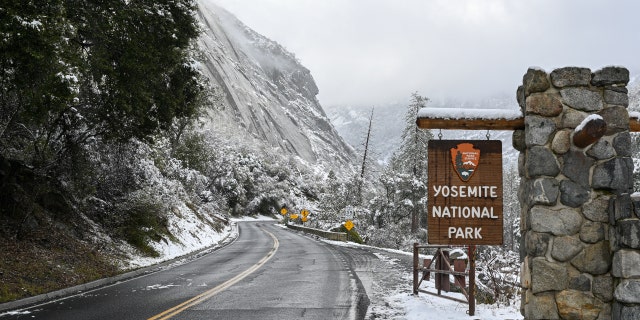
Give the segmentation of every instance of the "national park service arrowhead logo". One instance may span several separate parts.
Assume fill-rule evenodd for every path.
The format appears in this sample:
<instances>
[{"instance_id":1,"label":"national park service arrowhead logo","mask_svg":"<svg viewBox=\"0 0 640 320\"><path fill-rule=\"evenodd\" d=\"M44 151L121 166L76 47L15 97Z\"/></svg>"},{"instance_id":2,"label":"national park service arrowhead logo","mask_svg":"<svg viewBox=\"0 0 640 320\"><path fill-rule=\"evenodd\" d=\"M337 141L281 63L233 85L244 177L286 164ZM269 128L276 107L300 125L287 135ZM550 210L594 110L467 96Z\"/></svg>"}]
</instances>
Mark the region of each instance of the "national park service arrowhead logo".
<instances>
[{"instance_id":1,"label":"national park service arrowhead logo","mask_svg":"<svg viewBox=\"0 0 640 320\"><path fill-rule=\"evenodd\" d=\"M478 166L480 157L480 150L474 148L473 144L469 143L460 143L454 148L450 149L451 154L451 158L454 170L458 175L463 182L467 182L471 178L475 172Z\"/></svg>"}]
</instances>

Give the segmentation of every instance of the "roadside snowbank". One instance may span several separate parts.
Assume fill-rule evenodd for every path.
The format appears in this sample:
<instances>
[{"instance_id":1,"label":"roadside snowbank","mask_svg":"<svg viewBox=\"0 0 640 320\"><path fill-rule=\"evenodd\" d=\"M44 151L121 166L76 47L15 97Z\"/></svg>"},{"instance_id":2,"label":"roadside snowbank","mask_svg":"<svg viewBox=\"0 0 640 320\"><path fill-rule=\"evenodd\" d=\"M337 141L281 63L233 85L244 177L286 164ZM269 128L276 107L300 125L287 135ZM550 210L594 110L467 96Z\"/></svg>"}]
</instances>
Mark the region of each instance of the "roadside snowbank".
<instances>
[{"instance_id":1,"label":"roadside snowbank","mask_svg":"<svg viewBox=\"0 0 640 320\"><path fill-rule=\"evenodd\" d=\"M412 278L410 261L412 257L412 253L397 250L367 246L354 243L322 240L336 246L375 250L374 255L387 266L383 268L379 267L373 272L369 272L373 277L375 283L371 286L382 292L366 292L369 296L373 295L383 296L382 300L372 299L366 318L385 319L423 319L474 320L478 319L489 320L523 319L519 311L520 301L515 299L509 306L499 305L477 304L475 315L471 317L467 314L468 310L468 304L424 293L414 296L412 292ZM423 281L420 289L436 293L434 277L429 281ZM452 292L442 292L442 296L463 300L465 299L464 294Z\"/></svg>"},{"instance_id":2,"label":"roadside snowbank","mask_svg":"<svg viewBox=\"0 0 640 320\"><path fill-rule=\"evenodd\" d=\"M129 256L129 260L126 262L125 269L136 269L153 265L197 252L209 248L213 249L222 243L225 239L237 237L237 229L234 225L238 222L245 221L275 221L274 217L262 216L234 218L230 219L231 223L219 231L214 228L216 222L213 218L202 215L197 215L190 209L185 206L177 209L179 213L178 215L172 215L169 222L169 230L178 241L164 241L151 243L151 247L159 253L159 257L143 257L136 253L135 249L123 243L124 250Z\"/></svg>"}]
</instances>

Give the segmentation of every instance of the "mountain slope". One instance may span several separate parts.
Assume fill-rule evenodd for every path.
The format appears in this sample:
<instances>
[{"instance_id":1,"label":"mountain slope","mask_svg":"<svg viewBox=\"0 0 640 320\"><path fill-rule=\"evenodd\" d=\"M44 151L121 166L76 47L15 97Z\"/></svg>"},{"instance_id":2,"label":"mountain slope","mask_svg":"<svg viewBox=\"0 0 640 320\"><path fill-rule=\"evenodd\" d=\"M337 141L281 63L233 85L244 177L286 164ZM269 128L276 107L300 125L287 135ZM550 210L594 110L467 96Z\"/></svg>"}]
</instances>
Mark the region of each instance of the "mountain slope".
<instances>
[{"instance_id":1,"label":"mountain slope","mask_svg":"<svg viewBox=\"0 0 640 320\"><path fill-rule=\"evenodd\" d=\"M393 154L399 146L401 142L401 136L405 123L404 119L408 103L397 103L385 105L380 105L373 107L373 115L371 135L369 145L373 155L379 164L384 164L388 162ZM363 148L372 108L362 108L346 106L326 106L328 116L338 132L347 142L359 150Z\"/></svg>"},{"instance_id":2,"label":"mountain slope","mask_svg":"<svg viewBox=\"0 0 640 320\"><path fill-rule=\"evenodd\" d=\"M402 103L395 103L375 106L374 111L372 130L372 138L370 142L370 148L374 151L374 155L380 164L388 163L394 152L400 147L402 132L406 123L404 119L409 102ZM368 125L368 119L372 108L367 108L347 106L327 106L327 112L332 122L338 132L350 143L355 146L361 145ZM430 130L436 139L441 132L444 139L486 140L487 132L492 140L502 140L503 152L505 160L516 159L518 153L512 146L512 131L458 130ZM515 98L500 97L476 103L444 102L430 102L427 107L445 107L467 109L487 109L491 108L502 109L514 109L518 108Z\"/></svg>"},{"instance_id":3,"label":"mountain slope","mask_svg":"<svg viewBox=\"0 0 640 320\"><path fill-rule=\"evenodd\" d=\"M309 164L327 163L331 167L340 167L353 162L354 152L341 138L331 124L316 97L318 89L309 71L298 62L294 56L277 43L260 35L246 26L230 13L206 0L199 0L198 16L203 32L199 41L199 46L204 56L204 72L213 84L221 88L224 93L223 108L211 117L234 124L227 124L227 129L236 130L239 135L247 133L252 137L284 152L299 157Z\"/></svg>"}]
</instances>

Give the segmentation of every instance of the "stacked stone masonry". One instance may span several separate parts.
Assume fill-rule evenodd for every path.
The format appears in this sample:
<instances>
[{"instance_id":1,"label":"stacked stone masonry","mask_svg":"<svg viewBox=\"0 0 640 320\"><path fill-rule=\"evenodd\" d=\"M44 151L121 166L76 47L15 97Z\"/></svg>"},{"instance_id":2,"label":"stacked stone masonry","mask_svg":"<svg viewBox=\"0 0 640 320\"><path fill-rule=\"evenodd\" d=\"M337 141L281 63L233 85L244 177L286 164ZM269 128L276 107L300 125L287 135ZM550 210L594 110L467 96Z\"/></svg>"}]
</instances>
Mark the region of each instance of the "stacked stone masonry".
<instances>
[{"instance_id":1,"label":"stacked stone masonry","mask_svg":"<svg viewBox=\"0 0 640 320\"><path fill-rule=\"evenodd\" d=\"M524 288L521 311L526 319L640 319L640 197L633 196L633 163L630 152L630 143L627 84L629 80L629 71L621 67L607 67L594 72L587 68L569 67L554 70L550 73L537 69L529 69L523 78L523 84L517 91L518 102L525 116L525 129L513 132L514 147L520 151L519 171L522 178L519 193L522 213L521 228L523 235L521 284ZM579 148L571 142L577 127L589 116L594 114L601 116L607 125L605 135L587 147Z\"/></svg>"}]
</instances>

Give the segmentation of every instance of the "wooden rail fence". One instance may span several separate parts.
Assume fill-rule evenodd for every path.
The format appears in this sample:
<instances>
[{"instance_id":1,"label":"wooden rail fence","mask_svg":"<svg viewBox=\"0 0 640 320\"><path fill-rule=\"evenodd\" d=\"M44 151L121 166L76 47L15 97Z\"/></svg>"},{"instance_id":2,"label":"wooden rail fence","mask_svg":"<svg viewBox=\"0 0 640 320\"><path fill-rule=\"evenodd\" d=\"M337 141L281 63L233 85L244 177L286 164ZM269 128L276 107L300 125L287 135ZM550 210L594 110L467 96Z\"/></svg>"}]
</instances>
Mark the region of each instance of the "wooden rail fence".
<instances>
[{"instance_id":1,"label":"wooden rail fence","mask_svg":"<svg viewBox=\"0 0 640 320\"><path fill-rule=\"evenodd\" d=\"M453 266L451 265L447 249L455 248L447 245L420 245L414 242L413 251L413 294L417 295L420 291L421 292L469 304L468 314L472 317L475 313L475 259L476 245L466 246L469 265L469 271L466 273L466 266L463 261L455 262ZM465 297L467 301L459 299L441 295L442 290L448 292L450 289L450 275L454 275L454 284L458 287ZM432 259L424 259L423 266L420 266L419 250L424 248L433 248L438 249ZM431 274L434 274L437 293L419 289L421 283L425 280L429 281ZM467 291L465 277L469 277L469 285ZM422 270L422 276L418 275Z\"/></svg>"}]
</instances>

